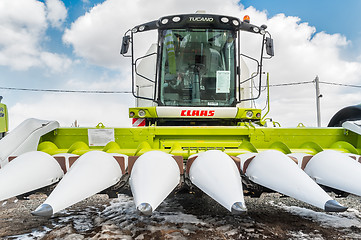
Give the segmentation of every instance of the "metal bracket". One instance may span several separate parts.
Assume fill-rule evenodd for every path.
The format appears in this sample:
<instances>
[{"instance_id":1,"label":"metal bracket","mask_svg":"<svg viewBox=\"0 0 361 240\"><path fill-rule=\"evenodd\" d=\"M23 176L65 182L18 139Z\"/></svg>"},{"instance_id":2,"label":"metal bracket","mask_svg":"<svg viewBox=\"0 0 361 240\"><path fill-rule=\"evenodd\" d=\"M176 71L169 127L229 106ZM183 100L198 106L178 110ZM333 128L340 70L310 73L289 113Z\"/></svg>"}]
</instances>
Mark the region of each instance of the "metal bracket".
<instances>
[{"instance_id":1,"label":"metal bracket","mask_svg":"<svg viewBox=\"0 0 361 240\"><path fill-rule=\"evenodd\" d=\"M361 122L360 120L358 121L347 121L342 124L342 127L359 135L361 135Z\"/></svg>"}]
</instances>

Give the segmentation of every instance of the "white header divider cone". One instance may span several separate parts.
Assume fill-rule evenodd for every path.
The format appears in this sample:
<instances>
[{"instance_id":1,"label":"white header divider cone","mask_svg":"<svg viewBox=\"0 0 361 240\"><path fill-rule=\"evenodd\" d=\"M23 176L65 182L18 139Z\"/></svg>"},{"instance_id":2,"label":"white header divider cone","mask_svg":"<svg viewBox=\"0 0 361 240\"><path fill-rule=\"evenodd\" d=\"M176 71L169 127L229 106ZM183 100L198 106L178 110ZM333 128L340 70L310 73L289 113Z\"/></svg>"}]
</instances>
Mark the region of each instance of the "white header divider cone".
<instances>
[{"instance_id":1,"label":"white header divider cone","mask_svg":"<svg viewBox=\"0 0 361 240\"><path fill-rule=\"evenodd\" d=\"M217 150L210 150L205 152L199 153L197 157L192 164L189 171L189 177L192 183L212 198L231 212L237 214L246 211L240 174L234 161L228 155L221 151Z\"/></svg>"},{"instance_id":2,"label":"white header divider cone","mask_svg":"<svg viewBox=\"0 0 361 240\"><path fill-rule=\"evenodd\" d=\"M38 151L32 151L20 155L7 164L7 165L0 170L0 201L12 197L19 195L51 185L57 182L62 178L64 173L56 160L50 155L46 153Z\"/></svg>"},{"instance_id":3,"label":"white header divider cone","mask_svg":"<svg viewBox=\"0 0 361 240\"><path fill-rule=\"evenodd\" d=\"M335 201L302 170L297 165L291 158L279 151L275 150L267 150L257 154L252 153L250 154L242 154L238 156L241 160L241 169L250 180L258 184L283 194L289 196L325 210L328 211L344 211L347 209L340 205ZM253 156L254 157L249 163L246 170L244 165L247 159Z\"/></svg>"},{"instance_id":4,"label":"white header divider cone","mask_svg":"<svg viewBox=\"0 0 361 240\"><path fill-rule=\"evenodd\" d=\"M37 150L38 143L41 136L59 127L59 123L55 121L49 121L30 118L24 121L14 129L7 134L4 138L0 140L0 164L3 168L8 162L8 156L18 156L24 153Z\"/></svg>"},{"instance_id":5,"label":"white header divider cone","mask_svg":"<svg viewBox=\"0 0 361 240\"><path fill-rule=\"evenodd\" d=\"M135 162L132 169L129 182L137 210L146 215L151 215L152 213L161 203L174 189L180 183L180 171L178 165L171 155L160 151L149 151L140 156Z\"/></svg>"},{"instance_id":6,"label":"white header divider cone","mask_svg":"<svg viewBox=\"0 0 361 240\"><path fill-rule=\"evenodd\" d=\"M304 170L308 175L318 183L329 187L337 189L360 196L361 196L361 164L345 154L334 150L324 150L324 151L317 153L307 164Z\"/></svg>"},{"instance_id":7,"label":"white header divider cone","mask_svg":"<svg viewBox=\"0 0 361 240\"><path fill-rule=\"evenodd\" d=\"M49 217L53 214L99 192L117 183L120 179L122 175L121 169L118 163L112 155L101 151L91 151L81 155L70 168L63 178L42 205L37 208L32 214L35 215Z\"/></svg>"}]
</instances>

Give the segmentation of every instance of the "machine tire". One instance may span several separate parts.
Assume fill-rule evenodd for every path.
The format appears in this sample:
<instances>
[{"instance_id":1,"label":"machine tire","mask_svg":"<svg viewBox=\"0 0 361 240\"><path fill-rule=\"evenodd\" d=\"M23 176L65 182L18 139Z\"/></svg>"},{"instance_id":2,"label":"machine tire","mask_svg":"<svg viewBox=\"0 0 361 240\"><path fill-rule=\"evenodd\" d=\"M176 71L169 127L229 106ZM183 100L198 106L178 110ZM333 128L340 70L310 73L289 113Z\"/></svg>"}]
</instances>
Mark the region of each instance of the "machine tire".
<instances>
[{"instance_id":1,"label":"machine tire","mask_svg":"<svg viewBox=\"0 0 361 240\"><path fill-rule=\"evenodd\" d=\"M328 125L328 127L341 127L344 122L348 121L352 121L361 120L361 105L356 105L354 106L349 106L342 109L337 112L331 119Z\"/></svg>"}]
</instances>

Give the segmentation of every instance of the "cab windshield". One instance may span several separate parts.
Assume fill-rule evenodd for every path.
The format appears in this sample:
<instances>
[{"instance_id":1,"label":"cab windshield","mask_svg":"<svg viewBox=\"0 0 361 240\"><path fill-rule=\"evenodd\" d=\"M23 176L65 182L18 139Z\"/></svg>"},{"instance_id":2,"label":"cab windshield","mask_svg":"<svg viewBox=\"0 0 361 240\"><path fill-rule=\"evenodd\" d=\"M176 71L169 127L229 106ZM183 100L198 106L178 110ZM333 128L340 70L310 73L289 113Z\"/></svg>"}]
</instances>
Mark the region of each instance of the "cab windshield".
<instances>
[{"instance_id":1,"label":"cab windshield","mask_svg":"<svg viewBox=\"0 0 361 240\"><path fill-rule=\"evenodd\" d=\"M161 43L161 49L162 53L160 62L159 81L160 104L168 106L230 106L235 104L235 39L236 37L235 32L228 30L216 30L204 29L182 30L181 29L171 30L167 29L162 32Z\"/></svg>"}]
</instances>

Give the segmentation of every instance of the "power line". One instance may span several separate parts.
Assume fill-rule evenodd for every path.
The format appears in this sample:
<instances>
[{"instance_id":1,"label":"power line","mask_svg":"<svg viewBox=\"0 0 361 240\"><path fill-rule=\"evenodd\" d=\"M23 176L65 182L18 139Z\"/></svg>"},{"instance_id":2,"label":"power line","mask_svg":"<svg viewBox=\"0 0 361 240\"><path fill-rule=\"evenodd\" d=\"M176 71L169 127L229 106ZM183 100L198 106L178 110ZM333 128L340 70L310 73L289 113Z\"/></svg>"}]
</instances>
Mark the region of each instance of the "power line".
<instances>
[{"instance_id":1,"label":"power line","mask_svg":"<svg viewBox=\"0 0 361 240\"><path fill-rule=\"evenodd\" d=\"M98 94L130 94L133 92L129 91L116 91L94 90L75 90L53 89L49 89L27 88L5 87L0 87L1 90L7 90L22 91L43 92L67 93L77 93ZM301 82L285 83L275 84L271 84L268 86L272 87L276 87L293 86L314 83L314 81L305 81ZM357 88L361 88L361 85L344 84L340 83L327 82L323 81L319 81L320 84L324 84L337 86L350 87ZM260 86L263 87L268 87L266 86Z\"/></svg>"},{"instance_id":2,"label":"power line","mask_svg":"<svg viewBox=\"0 0 361 240\"><path fill-rule=\"evenodd\" d=\"M297 85L301 85L305 84L314 83L314 81L306 81L302 82L287 83L275 84L271 84L268 86L273 87L292 86ZM361 88L361 85L344 84L340 83L327 82L323 81L319 81L320 84L324 84L338 86L348 87Z\"/></svg>"},{"instance_id":3,"label":"power line","mask_svg":"<svg viewBox=\"0 0 361 240\"><path fill-rule=\"evenodd\" d=\"M5 90L25 91L42 92L47 92L66 93L82 93L108 94L130 94L133 92L129 91L113 91L95 90L73 90L55 89L42 89L28 88L24 88L6 87L0 87L0 89Z\"/></svg>"},{"instance_id":4,"label":"power line","mask_svg":"<svg viewBox=\"0 0 361 240\"><path fill-rule=\"evenodd\" d=\"M344 84L339 83L335 83L329 82L319 81L319 83L330 85L342 86L347 87L361 88L361 85Z\"/></svg>"},{"instance_id":5,"label":"power line","mask_svg":"<svg viewBox=\"0 0 361 240\"><path fill-rule=\"evenodd\" d=\"M268 85L271 87L279 87L286 86L301 85L306 84L313 83L313 81L306 81L302 82L298 82L288 83L272 84Z\"/></svg>"}]
</instances>

